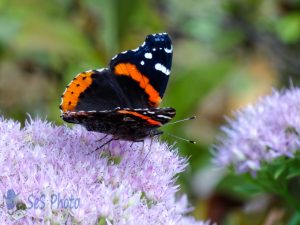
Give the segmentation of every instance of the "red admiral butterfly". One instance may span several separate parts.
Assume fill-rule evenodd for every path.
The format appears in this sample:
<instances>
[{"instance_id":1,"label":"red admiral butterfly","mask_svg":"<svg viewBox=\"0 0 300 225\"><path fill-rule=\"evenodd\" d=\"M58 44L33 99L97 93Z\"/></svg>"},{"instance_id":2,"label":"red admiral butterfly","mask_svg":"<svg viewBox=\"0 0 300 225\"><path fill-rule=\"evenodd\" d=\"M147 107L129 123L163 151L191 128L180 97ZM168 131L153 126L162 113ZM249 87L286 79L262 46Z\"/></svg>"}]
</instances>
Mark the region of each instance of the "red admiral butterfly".
<instances>
[{"instance_id":1,"label":"red admiral butterfly","mask_svg":"<svg viewBox=\"0 0 300 225\"><path fill-rule=\"evenodd\" d=\"M172 60L172 54L173 50L170 38L166 33L147 35L144 43L136 49L123 52L113 57L111 60L108 68L97 70L91 70L80 73L75 77L67 87L62 96L60 107L62 113L61 118L67 122L85 125L88 131L95 131L112 135L116 139L139 141L148 136L155 136L163 133L157 129L167 123L175 116L176 112L174 108L158 108L166 88L169 78Z\"/></svg>"}]
</instances>

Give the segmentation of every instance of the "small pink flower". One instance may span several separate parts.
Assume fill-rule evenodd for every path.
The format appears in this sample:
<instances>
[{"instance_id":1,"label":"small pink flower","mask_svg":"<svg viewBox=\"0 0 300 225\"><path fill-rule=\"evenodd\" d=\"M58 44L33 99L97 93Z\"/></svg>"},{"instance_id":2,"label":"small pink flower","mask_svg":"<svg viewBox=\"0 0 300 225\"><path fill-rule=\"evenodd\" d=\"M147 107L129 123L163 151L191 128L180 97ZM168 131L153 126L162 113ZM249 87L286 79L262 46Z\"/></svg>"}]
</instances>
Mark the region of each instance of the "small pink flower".
<instances>
[{"instance_id":1,"label":"small pink flower","mask_svg":"<svg viewBox=\"0 0 300 225\"><path fill-rule=\"evenodd\" d=\"M184 170L187 164L186 159L179 157L176 149L171 149L168 145L157 140L151 141L146 139L144 143L134 143L123 141L115 141L99 150L94 151L101 143L97 142L104 136L99 133L89 132L77 125L72 128L64 126L58 126L39 120L29 120L22 129L19 123L13 121L0 118L0 194L5 195L7 190L11 189L18 193L19 205L16 204L15 210L10 216L4 203L0 209L0 224L97 224L99 220L104 221L108 224L185 224L195 224L204 225L209 223L198 222L185 214L191 210L185 198L177 200L175 196L178 188L175 183L175 176ZM20 210L20 204L27 207ZM24 212L16 218L18 212ZM5 203L1 196L0 200Z\"/></svg>"}]
</instances>

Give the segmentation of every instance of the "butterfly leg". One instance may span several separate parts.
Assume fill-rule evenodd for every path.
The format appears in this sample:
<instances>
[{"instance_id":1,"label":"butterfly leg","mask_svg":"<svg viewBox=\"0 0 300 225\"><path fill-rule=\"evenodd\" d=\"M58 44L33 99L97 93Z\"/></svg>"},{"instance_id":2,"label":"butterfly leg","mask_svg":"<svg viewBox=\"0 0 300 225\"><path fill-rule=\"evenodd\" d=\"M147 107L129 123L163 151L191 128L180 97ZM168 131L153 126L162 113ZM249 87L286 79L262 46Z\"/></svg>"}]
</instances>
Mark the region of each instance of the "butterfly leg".
<instances>
[{"instance_id":1,"label":"butterfly leg","mask_svg":"<svg viewBox=\"0 0 300 225\"><path fill-rule=\"evenodd\" d=\"M156 136L162 135L163 133L163 131L157 130L153 130L150 134L149 136L151 141L150 142L149 150L148 151L145 157L142 162L143 164L145 160L149 154L151 150L153 142L153 138ZM144 146L143 147L144 149Z\"/></svg>"},{"instance_id":2,"label":"butterfly leg","mask_svg":"<svg viewBox=\"0 0 300 225\"><path fill-rule=\"evenodd\" d=\"M140 142L144 143L144 139L140 139L142 140L135 140L131 142L130 147L131 149L132 147L135 143L142 143Z\"/></svg>"},{"instance_id":3,"label":"butterfly leg","mask_svg":"<svg viewBox=\"0 0 300 225\"><path fill-rule=\"evenodd\" d=\"M111 137L113 138L111 138L107 141L103 143L103 144L98 147L93 151L88 154L90 154L95 153L93 152L97 151L106 145L110 143L115 140L119 140L118 139Z\"/></svg>"},{"instance_id":4,"label":"butterfly leg","mask_svg":"<svg viewBox=\"0 0 300 225\"><path fill-rule=\"evenodd\" d=\"M109 134L104 135L103 137L96 141L97 142L103 142L101 141L108 137Z\"/></svg>"},{"instance_id":5,"label":"butterfly leg","mask_svg":"<svg viewBox=\"0 0 300 225\"><path fill-rule=\"evenodd\" d=\"M153 137L150 137L150 144L149 149L142 162L142 165L148 156L151 150L153 141ZM144 149L144 140L143 142L143 151Z\"/></svg>"}]
</instances>

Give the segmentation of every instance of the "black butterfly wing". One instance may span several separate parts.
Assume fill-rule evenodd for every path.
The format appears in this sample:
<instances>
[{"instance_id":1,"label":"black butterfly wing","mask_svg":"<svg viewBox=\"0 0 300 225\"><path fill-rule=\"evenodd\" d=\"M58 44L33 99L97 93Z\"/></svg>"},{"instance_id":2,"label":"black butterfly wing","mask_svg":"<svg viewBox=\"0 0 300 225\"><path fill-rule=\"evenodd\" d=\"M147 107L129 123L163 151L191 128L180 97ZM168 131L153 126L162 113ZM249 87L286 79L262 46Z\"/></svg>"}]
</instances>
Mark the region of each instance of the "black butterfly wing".
<instances>
[{"instance_id":1,"label":"black butterfly wing","mask_svg":"<svg viewBox=\"0 0 300 225\"><path fill-rule=\"evenodd\" d=\"M63 114L63 119L68 122L80 124L84 125L89 131L95 131L113 135L115 139L116 138L126 140L137 141L142 139L148 136L154 136L162 133L162 131L157 130L157 129L170 121L175 115L176 111L172 108L154 108L150 109L134 109L136 110L128 109L117 109L109 111L91 111L67 112Z\"/></svg>"},{"instance_id":2,"label":"black butterfly wing","mask_svg":"<svg viewBox=\"0 0 300 225\"><path fill-rule=\"evenodd\" d=\"M116 108L123 108L140 109L158 106L164 93L169 77L172 59L172 47L170 37L166 34L155 34L147 36L144 44L139 47L135 50L130 50L119 54L112 59L109 68L100 70L92 70L81 73L75 77L67 87L62 96L62 101L60 107L62 112L93 111L104 111L113 110Z\"/></svg>"},{"instance_id":3,"label":"black butterfly wing","mask_svg":"<svg viewBox=\"0 0 300 225\"><path fill-rule=\"evenodd\" d=\"M173 50L171 41L167 33L161 33L157 34L148 35L142 45L136 49L123 52L114 57L111 61L109 67L117 77L119 83L125 94L129 97L132 102L132 105L140 105L140 108L151 107L157 107L160 103L165 91L169 78L172 61ZM138 83L139 89L133 90L126 87L131 82ZM143 105L141 103L141 99L137 99L137 96L141 96ZM139 104L134 104L136 100Z\"/></svg>"},{"instance_id":4,"label":"black butterfly wing","mask_svg":"<svg viewBox=\"0 0 300 225\"><path fill-rule=\"evenodd\" d=\"M123 92L119 85L114 76L109 69L103 69L101 70L92 70L80 73L75 77L67 87L65 91L62 96L62 101L60 107L63 112L72 111L70 112L83 111L97 111L110 110L114 109L118 107L127 107L131 104L127 97Z\"/></svg>"}]
</instances>

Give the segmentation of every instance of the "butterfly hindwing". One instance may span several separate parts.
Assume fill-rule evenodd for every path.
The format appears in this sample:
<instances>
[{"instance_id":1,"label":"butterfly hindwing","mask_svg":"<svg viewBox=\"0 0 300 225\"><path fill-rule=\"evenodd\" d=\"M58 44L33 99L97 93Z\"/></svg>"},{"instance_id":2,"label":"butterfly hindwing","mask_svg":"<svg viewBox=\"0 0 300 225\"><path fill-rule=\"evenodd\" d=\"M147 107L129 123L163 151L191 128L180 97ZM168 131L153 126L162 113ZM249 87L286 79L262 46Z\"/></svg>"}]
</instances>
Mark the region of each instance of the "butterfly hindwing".
<instances>
[{"instance_id":1,"label":"butterfly hindwing","mask_svg":"<svg viewBox=\"0 0 300 225\"><path fill-rule=\"evenodd\" d=\"M88 130L101 132L110 134L121 139L130 140L140 140L150 135L156 135L162 133L155 129L167 123L174 117L176 113L175 109L171 108L163 108L141 109L118 108L110 111L90 111L68 112L64 113L64 120L68 122L84 125Z\"/></svg>"}]
</instances>

